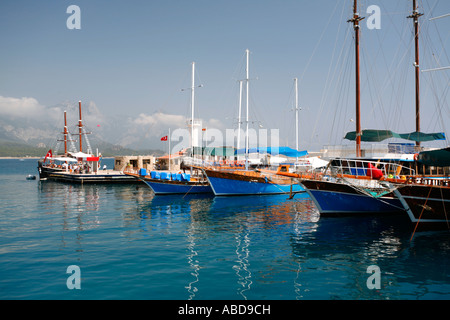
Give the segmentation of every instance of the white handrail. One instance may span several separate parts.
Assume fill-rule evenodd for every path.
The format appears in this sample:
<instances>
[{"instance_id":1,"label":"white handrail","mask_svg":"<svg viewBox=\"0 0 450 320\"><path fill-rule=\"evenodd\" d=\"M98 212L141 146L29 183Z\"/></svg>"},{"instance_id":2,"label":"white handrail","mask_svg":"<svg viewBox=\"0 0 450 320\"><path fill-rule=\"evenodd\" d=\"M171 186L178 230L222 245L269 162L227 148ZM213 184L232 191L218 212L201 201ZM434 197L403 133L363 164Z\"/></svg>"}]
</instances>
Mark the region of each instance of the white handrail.
<instances>
[{"instance_id":1,"label":"white handrail","mask_svg":"<svg viewBox=\"0 0 450 320\"><path fill-rule=\"evenodd\" d=\"M376 161L365 160L351 159L342 159L338 158L330 161L329 167L332 174L346 174L356 176L364 176L368 177L373 178L381 173L385 178L391 175L394 177L400 175L412 176L415 175L415 170L404 166L397 163ZM405 175L405 171L407 172Z\"/></svg>"}]
</instances>

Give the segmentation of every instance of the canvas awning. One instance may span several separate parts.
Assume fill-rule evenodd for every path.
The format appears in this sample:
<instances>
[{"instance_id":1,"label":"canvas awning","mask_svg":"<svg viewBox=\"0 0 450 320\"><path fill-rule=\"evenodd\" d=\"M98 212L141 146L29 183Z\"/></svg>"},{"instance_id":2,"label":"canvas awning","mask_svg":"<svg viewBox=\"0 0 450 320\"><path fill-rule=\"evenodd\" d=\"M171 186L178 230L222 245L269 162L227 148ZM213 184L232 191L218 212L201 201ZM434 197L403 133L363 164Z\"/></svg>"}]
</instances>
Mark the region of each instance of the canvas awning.
<instances>
[{"instance_id":1,"label":"canvas awning","mask_svg":"<svg viewBox=\"0 0 450 320\"><path fill-rule=\"evenodd\" d=\"M418 162L422 163L426 165L430 165L434 166L445 167L450 166L450 147L429 151L424 151L418 154Z\"/></svg>"},{"instance_id":2,"label":"canvas awning","mask_svg":"<svg viewBox=\"0 0 450 320\"><path fill-rule=\"evenodd\" d=\"M81 152L77 152L79 153L70 153L70 155L78 159L78 160L89 161L99 161L99 157L96 157L90 154L88 154Z\"/></svg>"},{"instance_id":3,"label":"canvas awning","mask_svg":"<svg viewBox=\"0 0 450 320\"><path fill-rule=\"evenodd\" d=\"M372 142L379 142L391 138L397 138L409 140L418 142L422 142L438 140L445 140L445 133L429 133L415 132L400 134L394 132L390 130L378 130L368 129L366 130L362 130L361 141ZM355 131L351 131L346 134L345 139L355 141L357 136Z\"/></svg>"},{"instance_id":4,"label":"canvas awning","mask_svg":"<svg viewBox=\"0 0 450 320\"><path fill-rule=\"evenodd\" d=\"M77 159L66 157L51 157L53 158L47 157L47 159L55 161L70 162L77 162Z\"/></svg>"}]
</instances>

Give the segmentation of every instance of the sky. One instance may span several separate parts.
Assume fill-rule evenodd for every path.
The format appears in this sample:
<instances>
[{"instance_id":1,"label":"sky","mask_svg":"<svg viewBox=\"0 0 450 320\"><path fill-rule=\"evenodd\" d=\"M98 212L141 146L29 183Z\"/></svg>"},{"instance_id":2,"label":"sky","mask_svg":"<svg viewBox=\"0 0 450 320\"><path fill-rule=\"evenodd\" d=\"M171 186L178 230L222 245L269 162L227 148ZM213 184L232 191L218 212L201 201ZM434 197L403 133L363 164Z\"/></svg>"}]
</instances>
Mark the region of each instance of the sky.
<instances>
[{"instance_id":1,"label":"sky","mask_svg":"<svg viewBox=\"0 0 450 320\"><path fill-rule=\"evenodd\" d=\"M190 91L185 89L191 87L191 63L196 62L195 82L203 87L195 89L195 117L203 120L203 127L224 131L237 128L239 92L239 80L245 78L245 50L250 49L249 120L255 129L279 130L280 144L295 146L294 78L299 78L299 150L319 151L324 145L354 143L343 139L346 132L354 130L354 64L353 27L346 21L352 17L352 0L189 0L107 0L57 0L1 0L0 5L0 118L12 128L22 121L36 125L52 122L56 131L62 127L63 110L71 111L69 121L76 122L78 100L82 101L85 123L93 134L109 142L137 148L168 148L159 138L184 126L190 115ZM412 11L412 0L362 0L358 11L366 19L361 21L361 104L363 129L389 129L401 133L414 131L414 67L412 21L406 18ZM450 13L450 0L419 0L419 12L425 13L421 20L421 70L450 65L450 17L429 21L430 18ZM448 70L421 73L422 132L450 132L449 82L450 74ZM369 29L367 22L373 13L366 10L371 4L380 7L380 29ZM69 29L67 24L74 13L66 11L71 4L80 7L80 29Z\"/></svg>"}]
</instances>

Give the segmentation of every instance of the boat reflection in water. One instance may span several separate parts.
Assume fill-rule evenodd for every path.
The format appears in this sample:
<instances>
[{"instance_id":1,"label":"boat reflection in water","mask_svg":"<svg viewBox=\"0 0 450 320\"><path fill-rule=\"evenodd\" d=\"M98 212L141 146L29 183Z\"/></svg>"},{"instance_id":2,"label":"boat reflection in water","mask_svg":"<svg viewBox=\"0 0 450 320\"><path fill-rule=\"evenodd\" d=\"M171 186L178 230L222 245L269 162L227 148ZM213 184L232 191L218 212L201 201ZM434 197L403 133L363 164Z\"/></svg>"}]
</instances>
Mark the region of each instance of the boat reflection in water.
<instances>
[{"instance_id":1,"label":"boat reflection in water","mask_svg":"<svg viewBox=\"0 0 450 320\"><path fill-rule=\"evenodd\" d=\"M203 299L212 282L223 286L223 297L217 292L219 298L230 298L230 291L235 293L237 299L244 299L251 298L253 287L261 285L261 281L266 282L265 277L261 278L261 269L270 272L274 272L272 256L279 254L275 248L288 239L286 235L292 233L312 232L316 228L319 217L313 203L305 193L292 200L288 200L286 195L272 196L224 197L217 197L202 195L193 195L187 196L183 199L177 196L154 197L149 205L142 208L146 218L159 220L158 225L167 232L180 223L180 218L186 222L185 237L183 244L186 248L184 260L189 271L184 288L188 294L188 299ZM284 261L286 254L290 256L289 251L280 254L280 258ZM230 274L234 274L234 281L230 282Z\"/></svg>"},{"instance_id":2,"label":"boat reflection in water","mask_svg":"<svg viewBox=\"0 0 450 320\"><path fill-rule=\"evenodd\" d=\"M60 241L58 254L69 260L76 259L81 264L88 266L90 289L81 291L83 298L118 297L114 287L129 288L126 298L177 299L259 299L266 297L273 299L354 299L405 298L405 292L415 295L423 291L420 287L429 279L442 285L435 290L426 283L429 293L445 292L446 274L436 261L447 263L450 244L447 234L435 233L419 233L410 241L411 230L405 227L408 219L405 215L376 217L321 217L310 197L305 194L299 194L289 200L287 195L235 197L218 197L195 194L182 197L175 195L160 197L148 192L147 186L115 185L76 185L60 183L39 184L39 204L42 208L39 222L42 230L55 233L54 237ZM377 265L382 271L381 283L383 290L373 291L366 289L367 269L369 265Z\"/></svg>"}]
</instances>

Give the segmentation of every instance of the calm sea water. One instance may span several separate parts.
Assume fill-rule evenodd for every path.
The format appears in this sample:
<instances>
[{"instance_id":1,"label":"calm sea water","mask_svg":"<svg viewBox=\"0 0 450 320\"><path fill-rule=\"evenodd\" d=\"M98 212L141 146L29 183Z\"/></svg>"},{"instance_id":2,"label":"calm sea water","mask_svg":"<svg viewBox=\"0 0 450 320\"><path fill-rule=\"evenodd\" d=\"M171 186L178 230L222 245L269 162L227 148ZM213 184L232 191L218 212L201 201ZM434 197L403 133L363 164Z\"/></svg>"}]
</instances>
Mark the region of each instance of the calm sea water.
<instances>
[{"instance_id":1,"label":"calm sea water","mask_svg":"<svg viewBox=\"0 0 450 320\"><path fill-rule=\"evenodd\" d=\"M30 173L37 175L36 160L7 159L0 162L0 299L190 299L194 300L213 299L262 299L306 300L315 299L450 299L450 231L418 233L410 240L412 234L405 217L321 218L308 195L298 195L291 201L285 195L213 198L204 196L154 196L145 185L75 185L51 182L28 181L24 178ZM67 280L73 275L66 270L71 265L78 266L81 274L80 289L68 289ZM367 273L369 266L378 266L379 273ZM378 278L381 288L368 288L375 285ZM105 160L111 168L113 161Z\"/></svg>"}]
</instances>

